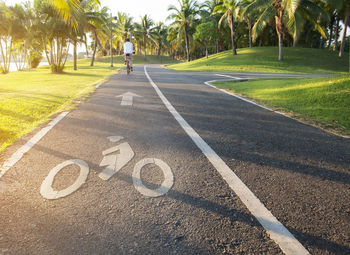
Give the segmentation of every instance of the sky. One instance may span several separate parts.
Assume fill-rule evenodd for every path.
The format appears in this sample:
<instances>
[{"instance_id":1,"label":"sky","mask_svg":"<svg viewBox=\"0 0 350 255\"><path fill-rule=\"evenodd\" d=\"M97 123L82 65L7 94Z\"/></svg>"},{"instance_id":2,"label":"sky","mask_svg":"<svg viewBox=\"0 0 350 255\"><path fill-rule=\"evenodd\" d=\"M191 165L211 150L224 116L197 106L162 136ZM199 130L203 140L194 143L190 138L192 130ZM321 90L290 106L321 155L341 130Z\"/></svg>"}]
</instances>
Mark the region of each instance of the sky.
<instances>
[{"instance_id":1,"label":"sky","mask_svg":"<svg viewBox=\"0 0 350 255\"><path fill-rule=\"evenodd\" d=\"M101 0L101 6L107 6L112 11L112 15L115 16L119 12L124 12L129 14L133 17L135 22L139 22L141 18L140 17L148 14L155 22L162 21L169 25L169 21L166 21L166 19L170 13L168 10L169 5L173 5L178 6L178 0ZM26 0L5 0L5 4L11 5L24 2ZM349 28L346 35L350 35L350 30ZM203 2L202 0L198 2Z\"/></svg>"},{"instance_id":2,"label":"sky","mask_svg":"<svg viewBox=\"0 0 350 255\"><path fill-rule=\"evenodd\" d=\"M138 22L140 20L140 16L147 14L156 22L161 21L165 22L167 17L169 14L168 10L169 5L173 5L178 6L178 0L101 0L101 6L106 6L110 8L112 12L112 15L116 15L118 11L119 12L124 12L129 14L134 17L134 21ZM12 5L16 3L21 3L25 0L5 0L6 4ZM166 22L167 24L170 22Z\"/></svg>"},{"instance_id":3,"label":"sky","mask_svg":"<svg viewBox=\"0 0 350 255\"><path fill-rule=\"evenodd\" d=\"M173 5L178 6L178 0L126 0L122 1L118 0L101 0L101 5L109 7L112 11L112 15L116 15L118 11L124 12L129 14L134 17L134 21L139 22L140 16L144 16L146 14L150 15L151 18L156 22L161 21L165 22L167 17L171 13L168 10L169 5Z\"/></svg>"}]
</instances>

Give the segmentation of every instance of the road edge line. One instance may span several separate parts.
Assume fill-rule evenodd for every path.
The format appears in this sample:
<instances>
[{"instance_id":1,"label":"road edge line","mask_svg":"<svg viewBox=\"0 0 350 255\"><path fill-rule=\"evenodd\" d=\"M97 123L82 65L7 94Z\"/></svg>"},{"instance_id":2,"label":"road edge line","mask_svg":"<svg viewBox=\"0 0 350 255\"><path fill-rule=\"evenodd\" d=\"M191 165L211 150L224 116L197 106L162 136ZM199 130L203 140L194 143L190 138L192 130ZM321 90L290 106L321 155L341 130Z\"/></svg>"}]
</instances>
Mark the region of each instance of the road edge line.
<instances>
[{"instance_id":1,"label":"road edge line","mask_svg":"<svg viewBox=\"0 0 350 255\"><path fill-rule=\"evenodd\" d=\"M43 128L38 132L28 141L22 146L9 158L4 162L0 169L0 179L4 176L6 172L18 162L24 155L26 153L50 131L54 126L66 116L69 112L70 111L65 111L60 114L53 120L44 128Z\"/></svg>"},{"instance_id":2,"label":"road edge line","mask_svg":"<svg viewBox=\"0 0 350 255\"><path fill-rule=\"evenodd\" d=\"M245 205L250 212L260 223L269 235L272 240L278 245L285 254L290 255L296 255L309 254L309 253L285 226L277 220L277 219L261 202L254 194L241 180L226 164L216 153L199 135L174 108L148 74L146 66L144 66L144 71L146 76L165 106L192 140L213 165L230 187Z\"/></svg>"},{"instance_id":3,"label":"road edge line","mask_svg":"<svg viewBox=\"0 0 350 255\"><path fill-rule=\"evenodd\" d=\"M259 104L253 101L247 99L243 97L237 95L224 89L219 88L216 86L210 83L216 82L235 81L244 81L242 80L236 80L241 78L225 75L221 75L217 74L215 75L227 77L231 77L231 79L213 80L204 82L204 84L210 87L214 88L223 92L224 93L237 98L244 101L264 109L278 114L290 119L298 122L302 124L310 126L321 130L325 132L336 136L341 138L350 139L350 136L341 135L334 132L329 131L323 128L316 125L311 124L292 117L282 112L278 111L272 109Z\"/></svg>"}]
</instances>

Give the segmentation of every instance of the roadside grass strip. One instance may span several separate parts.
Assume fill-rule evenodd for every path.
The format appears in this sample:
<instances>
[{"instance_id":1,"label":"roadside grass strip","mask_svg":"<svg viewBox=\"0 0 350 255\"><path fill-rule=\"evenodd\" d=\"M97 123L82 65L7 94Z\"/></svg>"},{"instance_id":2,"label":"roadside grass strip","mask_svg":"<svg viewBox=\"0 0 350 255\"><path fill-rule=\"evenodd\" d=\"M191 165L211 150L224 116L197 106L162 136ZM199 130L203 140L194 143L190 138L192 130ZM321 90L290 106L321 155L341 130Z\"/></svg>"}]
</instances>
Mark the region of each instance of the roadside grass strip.
<instances>
[{"instance_id":1,"label":"roadside grass strip","mask_svg":"<svg viewBox=\"0 0 350 255\"><path fill-rule=\"evenodd\" d=\"M293 47L288 47L284 48L284 61L278 61L278 47L255 47L251 48L241 48L237 49L238 55L232 56L232 50L226 51L211 55L208 59L204 57L193 61L171 65L167 65L167 68L180 71L192 71L215 72L252 72L287 73L310 73L327 74L331 73L342 74L346 74L349 69L349 53L346 53L343 58L339 58L336 52L333 52L328 50Z\"/></svg>"},{"instance_id":2,"label":"roadside grass strip","mask_svg":"<svg viewBox=\"0 0 350 255\"><path fill-rule=\"evenodd\" d=\"M270 78L251 80L247 82L225 81L216 81L205 84L212 86L214 85L223 91L241 99L260 106L264 108L287 116L307 124L322 128L332 133L340 135L346 138L350 137L350 76L336 76L338 77L316 78Z\"/></svg>"},{"instance_id":3,"label":"roadside grass strip","mask_svg":"<svg viewBox=\"0 0 350 255\"><path fill-rule=\"evenodd\" d=\"M95 90L95 85L104 82L108 77L116 72L117 68L123 67L121 64L115 68L110 68L107 63L100 61L95 62L95 67L90 67L90 59L86 59L78 61L78 70L74 71L71 63L68 63L64 73L62 74L52 74L48 66L29 71L11 72L6 75L0 75L0 152L13 143L23 135L30 132L35 128L44 123L53 115L73 108L76 104Z\"/></svg>"},{"instance_id":4,"label":"roadside grass strip","mask_svg":"<svg viewBox=\"0 0 350 255\"><path fill-rule=\"evenodd\" d=\"M6 160L2 166L0 168L0 178L13 166L22 158L24 154L28 152L31 148L45 136L54 126L66 116L69 112L64 112L59 115L44 128L42 129L37 133L25 144L16 151L10 158Z\"/></svg>"},{"instance_id":5,"label":"roadside grass strip","mask_svg":"<svg viewBox=\"0 0 350 255\"><path fill-rule=\"evenodd\" d=\"M114 68L110 67L110 57L103 57L96 60L93 67L90 66L91 59L84 59L78 60L78 71L73 71L73 62L68 62L63 74L52 74L49 66L43 66L34 70L24 71L17 71L4 75L0 75L0 154L7 147L12 144L21 137L47 121L53 115L73 108L96 89L112 75L116 73L118 69L124 68L124 61L123 56L114 56ZM155 63L172 63L177 62L166 56L147 56L147 60L144 60L144 56L134 56L134 64Z\"/></svg>"},{"instance_id":6,"label":"roadside grass strip","mask_svg":"<svg viewBox=\"0 0 350 255\"><path fill-rule=\"evenodd\" d=\"M284 227L260 201L254 194L225 163L216 153L199 135L174 108L148 74L146 66L145 65L144 70L146 76L160 98L169 111L188 135L197 146L209 160L229 186L237 195L256 219L257 219L270 236L270 238L276 242L284 253L288 255L297 255L310 254L291 233Z\"/></svg>"}]
</instances>

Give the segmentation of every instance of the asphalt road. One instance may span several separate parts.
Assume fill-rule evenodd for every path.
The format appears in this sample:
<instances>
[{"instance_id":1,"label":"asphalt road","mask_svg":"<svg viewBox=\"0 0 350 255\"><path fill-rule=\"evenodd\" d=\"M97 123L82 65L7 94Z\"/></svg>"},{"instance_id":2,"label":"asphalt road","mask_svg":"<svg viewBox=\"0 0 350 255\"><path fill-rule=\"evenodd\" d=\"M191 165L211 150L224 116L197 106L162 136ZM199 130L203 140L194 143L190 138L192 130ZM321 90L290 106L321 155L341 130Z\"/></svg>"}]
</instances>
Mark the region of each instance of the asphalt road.
<instances>
[{"instance_id":1,"label":"asphalt road","mask_svg":"<svg viewBox=\"0 0 350 255\"><path fill-rule=\"evenodd\" d=\"M242 198L223 177L212 159L216 155L228 169L236 174L245 185L310 254L350 254L350 141L248 103L203 84L205 81L221 79L214 73L200 73L178 72L163 69L158 66L149 66L146 71L168 101L185 120L185 129L180 126L181 120L174 118L146 76L142 66L137 66L129 77L123 71L98 88L90 98L63 118L0 179L0 254L277 254L288 253L254 215L254 210L248 208ZM6 159L33 136L33 132L8 149L5 155ZM271 74L230 74L229 75L245 78L275 76ZM55 167L65 162L72 163L53 176ZM198 144L203 144L213 150L206 154ZM127 92L134 93L141 97L119 96Z\"/></svg>"}]
</instances>

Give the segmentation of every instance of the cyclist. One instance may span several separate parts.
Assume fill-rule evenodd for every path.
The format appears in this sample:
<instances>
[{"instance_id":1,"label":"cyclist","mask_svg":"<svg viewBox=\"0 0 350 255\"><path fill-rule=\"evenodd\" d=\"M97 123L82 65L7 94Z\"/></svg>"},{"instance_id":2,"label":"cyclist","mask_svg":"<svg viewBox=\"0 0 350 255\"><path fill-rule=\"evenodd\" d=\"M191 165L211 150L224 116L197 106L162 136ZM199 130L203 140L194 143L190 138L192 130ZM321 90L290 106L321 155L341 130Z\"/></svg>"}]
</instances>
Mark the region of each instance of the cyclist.
<instances>
[{"instance_id":1,"label":"cyclist","mask_svg":"<svg viewBox=\"0 0 350 255\"><path fill-rule=\"evenodd\" d=\"M133 56L132 58L133 50L133 44L131 43L129 38L126 38L126 40L124 44L124 55L125 65L128 58L129 59L129 63L131 68L131 71L133 71Z\"/></svg>"}]
</instances>

